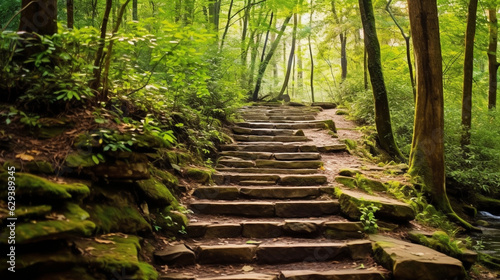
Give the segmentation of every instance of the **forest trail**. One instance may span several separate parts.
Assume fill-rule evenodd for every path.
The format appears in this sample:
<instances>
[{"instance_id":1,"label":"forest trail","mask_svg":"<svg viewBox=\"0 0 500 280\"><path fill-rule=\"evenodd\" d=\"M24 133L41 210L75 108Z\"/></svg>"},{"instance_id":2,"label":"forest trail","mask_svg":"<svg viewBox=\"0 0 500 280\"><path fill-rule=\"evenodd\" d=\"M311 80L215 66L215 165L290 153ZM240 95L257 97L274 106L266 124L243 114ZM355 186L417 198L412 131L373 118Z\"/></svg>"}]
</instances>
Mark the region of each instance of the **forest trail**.
<instances>
[{"instance_id":1,"label":"forest trail","mask_svg":"<svg viewBox=\"0 0 500 280\"><path fill-rule=\"evenodd\" d=\"M361 222L347 220L335 195L334 179L340 168L361 166L361 159L347 154L345 144L332 136L336 131L335 124L331 119L323 120L326 111L319 107L259 106L251 106L240 109L244 121L232 126L234 144L223 145L214 179L217 186L196 187L189 205L194 214L190 215L190 223L187 229L188 238L156 252L156 260L169 266L161 279L295 279L333 279L338 280L356 279L360 280L391 279L391 273L376 262L373 257L372 240L363 231L363 226ZM431 250L432 258L444 258L459 271L463 268L458 261ZM458 272L450 272L443 270L437 278L429 277L424 279L447 279L446 275L456 277ZM405 250L423 250L404 243ZM424 273L433 273L417 265L412 267ZM351 134L355 132L347 130L338 135ZM373 165L373 171L381 170ZM383 247L379 253L387 253Z\"/></svg>"}]
</instances>

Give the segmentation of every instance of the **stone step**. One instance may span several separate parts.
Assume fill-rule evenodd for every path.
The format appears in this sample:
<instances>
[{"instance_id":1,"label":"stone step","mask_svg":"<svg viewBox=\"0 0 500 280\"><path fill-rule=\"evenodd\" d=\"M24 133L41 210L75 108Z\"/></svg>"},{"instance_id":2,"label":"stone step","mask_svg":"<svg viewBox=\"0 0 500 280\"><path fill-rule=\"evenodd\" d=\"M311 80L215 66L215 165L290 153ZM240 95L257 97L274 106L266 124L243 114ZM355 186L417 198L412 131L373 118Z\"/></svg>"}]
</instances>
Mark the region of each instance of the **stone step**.
<instances>
[{"instance_id":1,"label":"stone step","mask_svg":"<svg viewBox=\"0 0 500 280\"><path fill-rule=\"evenodd\" d=\"M264 143L254 144L244 143L224 145L220 146L222 151L237 151L260 152L288 153L309 152L317 152L317 147L313 145L292 144L284 143L277 143L271 142L273 143Z\"/></svg>"},{"instance_id":2,"label":"stone step","mask_svg":"<svg viewBox=\"0 0 500 280\"><path fill-rule=\"evenodd\" d=\"M271 159L274 153L270 152L262 152L242 151L224 151L219 153L219 156L224 157L235 157L248 160L265 159Z\"/></svg>"},{"instance_id":3,"label":"stone step","mask_svg":"<svg viewBox=\"0 0 500 280\"><path fill-rule=\"evenodd\" d=\"M336 270L324 271L302 270L292 270L282 271L278 279L281 280L342 280L381 280L388 279L383 275L386 273L379 271L369 270L356 270L353 269L349 270Z\"/></svg>"},{"instance_id":4,"label":"stone step","mask_svg":"<svg viewBox=\"0 0 500 280\"><path fill-rule=\"evenodd\" d=\"M372 250L370 240L355 240L357 241L339 242L293 242L281 243L247 244L201 245L194 250L196 254L197 263L202 264L230 264L245 263L272 264L280 264L300 262L321 262L337 260L361 260L370 257Z\"/></svg>"},{"instance_id":5,"label":"stone step","mask_svg":"<svg viewBox=\"0 0 500 280\"><path fill-rule=\"evenodd\" d=\"M289 169L267 168L230 168L218 166L216 170L220 172L245 173L250 173L259 174L257 173L266 174L314 174L318 172L318 170L316 169Z\"/></svg>"},{"instance_id":6,"label":"stone step","mask_svg":"<svg viewBox=\"0 0 500 280\"><path fill-rule=\"evenodd\" d=\"M331 221L325 220L299 219L290 220L276 219L266 220L252 219L252 221L246 221L229 223L219 222L194 222L189 224L186 229L187 235L191 238L203 238L207 239L214 238L235 238L239 237L252 238L270 238L287 237L314 238L321 236L332 240L361 239L367 237L362 231L364 226L359 222Z\"/></svg>"},{"instance_id":7,"label":"stone step","mask_svg":"<svg viewBox=\"0 0 500 280\"><path fill-rule=\"evenodd\" d=\"M338 201L334 200L323 201L317 200L278 201L245 201L241 200L237 201L203 200L198 200L190 203L190 208L196 213L215 215L225 215L251 217L281 217L285 218L308 217L313 217L337 214L339 213L339 206Z\"/></svg>"},{"instance_id":8,"label":"stone step","mask_svg":"<svg viewBox=\"0 0 500 280\"><path fill-rule=\"evenodd\" d=\"M333 187L255 187L218 186L213 187L197 187L193 193L195 197L202 199L229 200L234 200L240 198L267 199L288 199L311 198L319 197L323 194L332 193Z\"/></svg>"},{"instance_id":9,"label":"stone step","mask_svg":"<svg viewBox=\"0 0 500 280\"><path fill-rule=\"evenodd\" d=\"M312 160L270 160L260 159L255 161L255 166L259 168L270 168L291 169L315 169L320 168L324 165L322 161Z\"/></svg>"},{"instance_id":10,"label":"stone step","mask_svg":"<svg viewBox=\"0 0 500 280\"><path fill-rule=\"evenodd\" d=\"M272 142L276 141L281 142L302 142L311 141L310 139L305 136L270 136L262 135L264 136L258 135L233 135L233 139L237 141L252 142Z\"/></svg>"},{"instance_id":11,"label":"stone step","mask_svg":"<svg viewBox=\"0 0 500 280\"><path fill-rule=\"evenodd\" d=\"M314 120L316 121L300 122L244 122L239 122L235 124L241 127L256 128L279 129L325 129L325 124L321 121Z\"/></svg>"},{"instance_id":12,"label":"stone step","mask_svg":"<svg viewBox=\"0 0 500 280\"><path fill-rule=\"evenodd\" d=\"M244 120L249 122L256 121L298 121L311 120L315 120L315 116L313 115L294 116L292 115L287 116L287 115L280 116L276 116L256 115L247 115L242 117Z\"/></svg>"},{"instance_id":13,"label":"stone step","mask_svg":"<svg viewBox=\"0 0 500 280\"><path fill-rule=\"evenodd\" d=\"M263 128L265 129L259 128L248 128L236 126L235 125L232 129L232 130L234 134L249 135L257 135L278 136L304 136L304 132L301 130L285 129Z\"/></svg>"},{"instance_id":14,"label":"stone step","mask_svg":"<svg viewBox=\"0 0 500 280\"><path fill-rule=\"evenodd\" d=\"M388 271L368 263L364 263L364 269L357 269L354 263L347 261L336 261L334 265L332 262L296 263L269 265L261 266L252 264L228 265L200 265L185 267L169 267L168 271L160 276L159 280L377 280L390 279ZM253 270L249 272L244 272L244 267Z\"/></svg>"},{"instance_id":15,"label":"stone step","mask_svg":"<svg viewBox=\"0 0 500 280\"><path fill-rule=\"evenodd\" d=\"M308 186L321 185L326 184L328 179L325 175L287 175L265 174L254 174L250 173L246 174L228 173L217 173L212 175L213 181L218 185L238 184L243 181L259 181L274 182L275 184L287 186Z\"/></svg>"},{"instance_id":16,"label":"stone step","mask_svg":"<svg viewBox=\"0 0 500 280\"><path fill-rule=\"evenodd\" d=\"M424 246L407 242L389 237L380 235L371 235L370 239L374 242L373 247L376 261L392 272L395 279L406 279L410 280L425 279L431 280L448 279L465 279L466 275L462 262L457 259L451 257Z\"/></svg>"}]
</instances>

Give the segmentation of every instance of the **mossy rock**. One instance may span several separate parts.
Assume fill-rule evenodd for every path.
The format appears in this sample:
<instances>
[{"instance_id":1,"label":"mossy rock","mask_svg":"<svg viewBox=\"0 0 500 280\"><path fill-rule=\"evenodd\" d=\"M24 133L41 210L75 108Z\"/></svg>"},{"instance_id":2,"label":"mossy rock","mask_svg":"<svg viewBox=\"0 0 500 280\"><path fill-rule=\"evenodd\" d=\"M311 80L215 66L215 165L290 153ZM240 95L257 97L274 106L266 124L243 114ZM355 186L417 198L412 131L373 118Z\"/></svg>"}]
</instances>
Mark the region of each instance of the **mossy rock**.
<instances>
[{"instance_id":1,"label":"mossy rock","mask_svg":"<svg viewBox=\"0 0 500 280\"><path fill-rule=\"evenodd\" d=\"M134 133L129 133L121 134L115 133L114 136L117 141L125 141L123 142L133 141L131 149L137 151L152 151L158 148L170 147L172 145L159 136L153 135L149 133L140 134Z\"/></svg>"},{"instance_id":2,"label":"mossy rock","mask_svg":"<svg viewBox=\"0 0 500 280\"><path fill-rule=\"evenodd\" d=\"M337 133L337 131L335 123L333 120L323 120L322 122L325 124L326 128L335 133Z\"/></svg>"},{"instance_id":3,"label":"mossy rock","mask_svg":"<svg viewBox=\"0 0 500 280\"><path fill-rule=\"evenodd\" d=\"M65 160L65 164L67 167L74 168L80 168L91 167L97 165L94 161L92 157L93 154L89 153L75 152L68 155Z\"/></svg>"},{"instance_id":4,"label":"mossy rock","mask_svg":"<svg viewBox=\"0 0 500 280\"><path fill-rule=\"evenodd\" d=\"M38 176L26 173L15 173L16 193L16 197L24 197L31 198L32 203L46 203L46 201L54 201L64 199L71 199L76 200L81 199L89 195L90 191L88 187L82 183L62 184L53 182ZM2 173L0 176L0 181L2 185L7 186L8 179L10 175L7 173ZM8 189L4 187L1 192L2 196L6 197Z\"/></svg>"},{"instance_id":5,"label":"mossy rock","mask_svg":"<svg viewBox=\"0 0 500 280\"><path fill-rule=\"evenodd\" d=\"M136 207L132 205L124 205L114 206L97 204L87 207L90 215L90 220L94 222L96 226L96 232L100 233L119 232L137 234L135 233L148 232L152 230L151 226L144 218Z\"/></svg>"},{"instance_id":6,"label":"mossy rock","mask_svg":"<svg viewBox=\"0 0 500 280\"><path fill-rule=\"evenodd\" d=\"M354 177L350 177L338 176L334 179L338 182L352 189L357 188L371 194L373 193L373 191L385 192L387 189L384 183L371 179L359 174L358 174Z\"/></svg>"},{"instance_id":7,"label":"mossy rock","mask_svg":"<svg viewBox=\"0 0 500 280\"><path fill-rule=\"evenodd\" d=\"M211 171L197 168L190 167L185 169L184 175L189 179L201 184L208 184L211 178Z\"/></svg>"},{"instance_id":8,"label":"mossy rock","mask_svg":"<svg viewBox=\"0 0 500 280\"><path fill-rule=\"evenodd\" d=\"M161 181L164 185L170 188L174 188L178 186L179 184L179 180L176 176L171 173L167 171L163 170L154 167L150 169L151 173L151 174Z\"/></svg>"},{"instance_id":9,"label":"mossy rock","mask_svg":"<svg viewBox=\"0 0 500 280\"><path fill-rule=\"evenodd\" d=\"M153 179L143 180L137 181L136 183L138 187L141 191L143 195L145 200L150 204L151 202L159 207L165 207L170 205L179 206L179 203L177 199L167 187L156 179L152 178Z\"/></svg>"},{"instance_id":10,"label":"mossy rock","mask_svg":"<svg viewBox=\"0 0 500 280\"><path fill-rule=\"evenodd\" d=\"M61 134L66 130L74 127L74 123L65 118L41 118L37 120L38 127L35 133L36 137L44 139L49 139L57 136Z\"/></svg>"},{"instance_id":11,"label":"mossy rock","mask_svg":"<svg viewBox=\"0 0 500 280\"><path fill-rule=\"evenodd\" d=\"M358 174L362 174L361 170L355 169L344 168L339 171L339 175L349 177L353 177L357 175Z\"/></svg>"},{"instance_id":12,"label":"mossy rock","mask_svg":"<svg viewBox=\"0 0 500 280\"><path fill-rule=\"evenodd\" d=\"M78 256L73 253L70 247L67 246L63 248L55 247L49 248L45 248L45 250L31 250L28 252L24 252L21 257L17 257L15 266L16 272L20 277L15 279L34 279L33 276L47 273L43 279L55 279L53 278L48 278L49 275L57 273L59 269L65 269L62 267L70 267L76 264L79 260ZM0 268L2 271L6 271L8 263L2 261ZM20 275L25 275L29 277L23 277ZM66 279L72 279L71 277Z\"/></svg>"},{"instance_id":13,"label":"mossy rock","mask_svg":"<svg viewBox=\"0 0 500 280\"><path fill-rule=\"evenodd\" d=\"M52 210L52 206L50 205L40 205L36 206L17 206L15 210L15 216L20 220L25 220L44 217L45 216L49 214Z\"/></svg>"},{"instance_id":14,"label":"mossy rock","mask_svg":"<svg viewBox=\"0 0 500 280\"><path fill-rule=\"evenodd\" d=\"M349 112L346 110L345 110L340 109L336 111L335 114L338 115L349 115Z\"/></svg>"},{"instance_id":15,"label":"mossy rock","mask_svg":"<svg viewBox=\"0 0 500 280\"><path fill-rule=\"evenodd\" d=\"M93 222L86 220L90 215L76 204L72 203L66 203L65 209L51 213L50 217L55 220L47 220L17 224L16 227L16 244L25 244L45 240L59 239L74 236L90 236L93 232L95 228L95 224ZM7 244L9 231L5 231L0 235L1 239L0 244Z\"/></svg>"},{"instance_id":16,"label":"mossy rock","mask_svg":"<svg viewBox=\"0 0 500 280\"><path fill-rule=\"evenodd\" d=\"M150 175L148 167L148 162L129 162L125 160L117 160L113 163L103 163L95 166L91 168L92 174L98 178L109 180L140 180L149 179Z\"/></svg>"},{"instance_id":17,"label":"mossy rock","mask_svg":"<svg viewBox=\"0 0 500 280\"><path fill-rule=\"evenodd\" d=\"M178 211L170 209L172 208L167 206L162 212L158 212L155 214L156 218L155 221L156 225L160 228L163 233L169 233L172 235L177 235L181 232L186 230L188 223L189 225L189 220L186 215Z\"/></svg>"},{"instance_id":18,"label":"mossy rock","mask_svg":"<svg viewBox=\"0 0 500 280\"><path fill-rule=\"evenodd\" d=\"M75 241L75 244L78 249L87 253L82 256L82 261L88 265L89 269L95 270L103 273L111 277L116 277L116 275L126 275L127 279L155 280L158 278L158 274L154 268L150 265L139 261L138 256L140 249L139 237L131 235L116 234L114 235L100 236L94 239L83 239Z\"/></svg>"},{"instance_id":19,"label":"mossy rock","mask_svg":"<svg viewBox=\"0 0 500 280\"><path fill-rule=\"evenodd\" d=\"M174 164L182 167L183 166L190 164L194 162L193 156L188 152L187 151L175 150L164 150L165 157L167 158L170 164Z\"/></svg>"}]
</instances>

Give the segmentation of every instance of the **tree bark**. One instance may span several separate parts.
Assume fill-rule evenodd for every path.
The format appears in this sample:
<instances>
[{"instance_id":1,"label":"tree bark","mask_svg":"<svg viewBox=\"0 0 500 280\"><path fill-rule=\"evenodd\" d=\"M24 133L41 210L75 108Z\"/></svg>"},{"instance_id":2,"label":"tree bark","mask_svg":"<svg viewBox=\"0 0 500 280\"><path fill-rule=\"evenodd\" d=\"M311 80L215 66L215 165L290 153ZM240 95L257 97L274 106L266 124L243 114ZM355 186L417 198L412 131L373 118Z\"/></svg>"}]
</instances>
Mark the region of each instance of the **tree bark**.
<instances>
[{"instance_id":1,"label":"tree bark","mask_svg":"<svg viewBox=\"0 0 500 280\"><path fill-rule=\"evenodd\" d=\"M30 5L31 0L22 0L22 8L19 29L18 27L18 31L22 31L30 33L37 33L41 35L52 35L57 33L57 0L34 0Z\"/></svg>"},{"instance_id":2,"label":"tree bark","mask_svg":"<svg viewBox=\"0 0 500 280\"><path fill-rule=\"evenodd\" d=\"M292 16L293 15L290 15L286 17L275 41L272 43L270 51L269 51L264 60L259 66L259 70L258 71L256 84L252 95L252 100L254 101L258 101L258 96L261 86L263 78L265 71L279 44L281 38Z\"/></svg>"},{"instance_id":3,"label":"tree bark","mask_svg":"<svg viewBox=\"0 0 500 280\"><path fill-rule=\"evenodd\" d=\"M226 36L230 25L231 13L233 6L234 0L231 0L228 12L228 17L223 34L220 45L219 52L221 52L223 48Z\"/></svg>"},{"instance_id":4,"label":"tree bark","mask_svg":"<svg viewBox=\"0 0 500 280\"><path fill-rule=\"evenodd\" d=\"M476 26L476 17L478 0L470 0L468 8L467 25L465 37L465 41L464 72L463 84L462 105L462 135L461 142L462 148L465 152L466 146L470 144L470 135L472 111L472 91L473 77L474 41Z\"/></svg>"},{"instance_id":5,"label":"tree bark","mask_svg":"<svg viewBox=\"0 0 500 280\"><path fill-rule=\"evenodd\" d=\"M289 81L293 63L294 59L296 40L296 35L298 22L296 13L295 12L293 16L294 18L294 23L292 36L292 40L291 47L286 70L285 77L282 87L279 93L279 97L283 95L288 86Z\"/></svg>"},{"instance_id":6,"label":"tree bark","mask_svg":"<svg viewBox=\"0 0 500 280\"><path fill-rule=\"evenodd\" d=\"M400 31L401 34L405 41L406 49L406 54L407 62L412 89L414 100L415 102L416 94L416 89L414 77L413 70L410 45L410 36L406 34L401 26L396 19L390 7L392 0L389 0L386 5L386 11L388 12L392 19L395 24Z\"/></svg>"},{"instance_id":7,"label":"tree bark","mask_svg":"<svg viewBox=\"0 0 500 280\"><path fill-rule=\"evenodd\" d=\"M363 25L365 46L368 54L368 69L374 97L375 109L375 122L379 140L381 147L397 160L403 161L404 159L395 142L392 130L388 100L382 69L380 54L380 47L377 36L374 16L372 2L371 0L359 0L361 17Z\"/></svg>"},{"instance_id":8,"label":"tree bark","mask_svg":"<svg viewBox=\"0 0 500 280\"><path fill-rule=\"evenodd\" d=\"M409 173L413 176L420 178L424 190L432 200L432 203L468 229L476 229L455 214L451 206L446 192L445 179L444 144L444 111L442 69L442 62L437 5L436 0L408 0L410 23L412 34L415 58L417 94L414 121L414 128L411 152Z\"/></svg>"},{"instance_id":9,"label":"tree bark","mask_svg":"<svg viewBox=\"0 0 500 280\"><path fill-rule=\"evenodd\" d=\"M138 21L138 0L133 0L132 7L132 20L134 21Z\"/></svg>"},{"instance_id":10,"label":"tree bark","mask_svg":"<svg viewBox=\"0 0 500 280\"><path fill-rule=\"evenodd\" d=\"M488 7L489 25L489 34L488 57L489 83L488 98L488 109L493 109L496 107L497 91L497 75L499 64L497 61L497 54L498 32L497 7L494 3L492 6Z\"/></svg>"},{"instance_id":11,"label":"tree bark","mask_svg":"<svg viewBox=\"0 0 500 280\"><path fill-rule=\"evenodd\" d=\"M74 27L74 0L68 0L66 1L67 15L67 26L70 30L71 29Z\"/></svg>"},{"instance_id":12,"label":"tree bark","mask_svg":"<svg viewBox=\"0 0 500 280\"><path fill-rule=\"evenodd\" d=\"M342 30L339 34L339 38L341 45L341 80L343 81L346 79L347 75L347 60L346 47L347 39L346 32ZM331 0L332 12L337 25L341 25L342 23L341 19L339 18L337 13L335 4L335 0Z\"/></svg>"},{"instance_id":13,"label":"tree bark","mask_svg":"<svg viewBox=\"0 0 500 280\"><path fill-rule=\"evenodd\" d=\"M98 44L98 49L94 61L93 77L90 81L89 86L93 91L97 93L99 88L101 84L102 63L105 43L106 33L108 23L109 19L109 16L111 12L113 1L111 0L106 0L106 5L103 17L101 28L101 32Z\"/></svg>"},{"instance_id":14,"label":"tree bark","mask_svg":"<svg viewBox=\"0 0 500 280\"><path fill-rule=\"evenodd\" d=\"M308 38L308 43L310 58L311 62L310 75L310 80L311 98L312 102L315 102L314 87L314 61L312 48L311 39L311 33L309 33ZM309 23L309 24L312 29L312 25L313 11L314 13L313 6L313 0L310 0L310 4L311 8Z\"/></svg>"}]
</instances>

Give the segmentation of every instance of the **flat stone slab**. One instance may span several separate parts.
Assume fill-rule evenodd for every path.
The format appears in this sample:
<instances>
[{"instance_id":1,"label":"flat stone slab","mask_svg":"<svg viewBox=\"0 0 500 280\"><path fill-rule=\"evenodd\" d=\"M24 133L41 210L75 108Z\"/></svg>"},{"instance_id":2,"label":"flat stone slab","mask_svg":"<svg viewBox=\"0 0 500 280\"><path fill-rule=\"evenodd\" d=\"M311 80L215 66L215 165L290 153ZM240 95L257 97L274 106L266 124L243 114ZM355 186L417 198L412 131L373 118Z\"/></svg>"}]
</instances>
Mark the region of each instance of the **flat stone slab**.
<instances>
[{"instance_id":1,"label":"flat stone slab","mask_svg":"<svg viewBox=\"0 0 500 280\"><path fill-rule=\"evenodd\" d=\"M255 163L254 162L250 160L232 159L219 159L217 163L219 167L220 166L225 167L246 168L253 167L255 166Z\"/></svg>"},{"instance_id":2,"label":"flat stone slab","mask_svg":"<svg viewBox=\"0 0 500 280\"><path fill-rule=\"evenodd\" d=\"M277 160L317 160L321 159L321 155L318 153L275 153L273 157Z\"/></svg>"},{"instance_id":3,"label":"flat stone slab","mask_svg":"<svg viewBox=\"0 0 500 280\"><path fill-rule=\"evenodd\" d=\"M233 139L237 141L256 142L263 142L261 141L270 142L274 141L283 142L301 142L310 141L310 139L305 136L273 136L247 135L233 135Z\"/></svg>"},{"instance_id":4,"label":"flat stone slab","mask_svg":"<svg viewBox=\"0 0 500 280\"><path fill-rule=\"evenodd\" d=\"M314 217L335 214L339 213L339 205L337 201L288 201L284 202L276 202L276 216L288 218L289 217Z\"/></svg>"},{"instance_id":5,"label":"flat stone slab","mask_svg":"<svg viewBox=\"0 0 500 280\"><path fill-rule=\"evenodd\" d=\"M259 246L257 250L257 262L261 263L269 264L299 262L317 262L342 259L349 256L347 245L344 243L294 243L292 244L264 244Z\"/></svg>"},{"instance_id":6,"label":"flat stone slab","mask_svg":"<svg viewBox=\"0 0 500 280\"><path fill-rule=\"evenodd\" d=\"M424 246L407 242L381 235L371 235L370 239L374 242L373 246L375 259L386 268L393 272L394 279L417 280L423 279L430 280L455 279L465 279L466 274L461 262L458 260L450 257Z\"/></svg>"},{"instance_id":7,"label":"flat stone slab","mask_svg":"<svg viewBox=\"0 0 500 280\"><path fill-rule=\"evenodd\" d=\"M203 245L198 247L196 251L197 255L198 262L201 264L211 264L218 263L216 264L233 263L248 263L253 261L257 247L254 245L213 245L207 246Z\"/></svg>"},{"instance_id":8,"label":"flat stone slab","mask_svg":"<svg viewBox=\"0 0 500 280\"><path fill-rule=\"evenodd\" d=\"M355 191L337 188L337 193L339 193L339 201L342 212L350 218L355 220L359 220L361 213L359 209L360 205L365 204L373 204L381 209L375 212L375 217L379 219L391 222L404 223L414 219L415 217L415 211L407 204L398 200L384 197L369 195L368 194Z\"/></svg>"},{"instance_id":9,"label":"flat stone slab","mask_svg":"<svg viewBox=\"0 0 500 280\"><path fill-rule=\"evenodd\" d=\"M256 167L263 168L269 168L292 169L315 169L320 168L324 164L320 161L290 161L272 160L268 160L260 159L255 161L255 163Z\"/></svg>"},{"instance_id":10,"label":"flat stone slab","mask_svg":"<svg viewBox=\"0 0 500 280\"><path fill-rule=\"evenodd\" d=\"M199 280L277 280L277 276L275 275L264 274L256 273L249 273L245 274L229 275L224 276L220 276L204 278L196 278Z\"/></svg>"},{"instance_id":11,"label":"flat stone slab","mask_svg":"<svg viewBox=\"0 0 500 280\"><path fill-rule=\"evenodd\" d=\"M155 260L161 264L165 264L173 266L182 266L191 265L195 264L196 257L194 252L183 244L179 244L181 245L169 246L161 250L154 253Z\"/></svg>"},{"instance_id":12,"label":"flat stone slab","mask_svg":"<svg viewBox=\"0 0 500 280\"><path fill-rule=\"evenodd\" d=\"M242 228L240 224L232 223L225 223L221 224L212 224L206 227L206 232L204 236L206 238L232 238L241 236L242 230Z\"/></svg>"},{"instance_id":13,"label":"flat stone slab","mask_svg":"<svg viewBox=\"0 0 500 280\"><path fill-rule=\"evenodd\" d=\"M299 186L308 186L321 185L326 184L328 180L326 176L322 175L303 175L301 176L282 176L279 182L280 185Z\"/></svg>"},{"instance_id":14,"label":"flat stone slab","mask_svg":"<svg viewBox=\"0 0 500 280\"><path fill-rule=\"evenodd\" d=\"M273 153L267 152L260 152L240 151L224 151L219 154L221 156L226 156L235 157L243 159L255 160L258 159L271 159Z\"/></svg>"},{"instance_id":15,"label":"flat stone slab","mask_svg":"<svg viewBox=\"0 0 500 280\"><path fill-rule=\"evenodd\" d=\"M246 135L258 135L279 136L284 136L282 135L291 136L304 136L304 133L300 130L286 129L264 128L251 128L239 127L237 126L232 128L233 133L237 134Z\"/></svg>"},{"instance_id":16,"label":"flat stone slab","mask_svg":"<svg viewBox=\"0 0 500 280\"><path fill-rule=\"evenodd\" d=\"M319 187L269 187L257 188L243 187L240 189L240 193L245 196L253 198L263 198L286 199L298 198L315 197L320 196L321 192Z\"/></svg>"},{"instance_id":17,"label":"flat stone slab","mask_svg":"<svg viewBox=\"0 0 500 280\"><path fill-rule=\"evenodd\" d=\"M318 172L318 170L316 169L294 169L272 168L219 168L219 167L215 170L222 172L244 173L265 174L314 174Z\"/></svg>"},{"instance_id":18,"label":"flat stone slab","mask_svg":"<svg viewBox=\"0 0 500 280\"><path fill-rule=\"evenodd\" d=\"M317 271L307 270L287 270L281 271L279 280L344 280L382 280L386 279L383 273L378 271L369 270L361 270L347 269L345 270Z\"/></svg>"},{"instance_id":19,"label":"flat stone slab","mask_svg":"<svg viewBox=\"0 0 500 280\"><path fill-rule=\"evenodd\" d=\"M299 150L300 145L293 145L271 144L249 145L237 145L232 144L228 145L222 145L221 148L222 151L241 151L264 152L274 152L278 153L287 152L291 153L292 152L298 152Z\"/></svg>"},{"instance_id":20,"label":"flat stone slab","mask_svg":"<svg viewBox=\"0 0 500 280\"><path fill-rule=\"evenodd\" d=\"M202 199L228 200L233 200L238 199L240 195L240 190L236 187L197 187L193 193L193 196Z\"/></svg>"},{"instance_id":21,"label":"flat stone slab","mask_svg":"<svg viewBox=\"0 0 500 280\"><path fill-rule=\"evenodd\" d=\"M285 225L284 223L283 230L288 234L286 235L297 236L310 236L318 234L321 229L323 222L323 221L298 220L285 220Z\"/></svg>"},{"instance_id":22,"label":"flat stone slab","mask_svg":"<svg viewBox=\"0 0 500 280\"><path fill-rule=\"evenodd\" d=\"M330 153L342 151L346 150L346 145L344 144L333 144L335 145L331 145L319 146L317 147L319 152L324 153Z\"/></svg>"},{"instance_id":23,"label":"flat stone slab","mask_svg":"<svg viewBox=\"0 0 500 280\"><path fill-rule=\"evenodd\" d=\"M222 185L237 184L242 181L259 181L274 182L275 184L280 180L280 176L276 175L262 174L233 174L227 173L229 174L223 174L217 173L212 176L213 181L218 185Z\"/></svg>"},{"instance_id":24,"label":"flat stone slab","mask_svg":"<svg viewBox=\"0 0 500 280\"><path fill-rule=\"evenodd\" d=\"M212 201L202 202L199 201L191 203L190 207L196 212L205 214L226 215L242 216L255 217L271 217L275 216L275 208L274 203L270 202L254 202L246 201L232 202L226 201L222 202L218 201Z\"/></svg>"},{"instance_id":25,"label":"flat stone slab","mask_svg":"<svg viewBox=\"0 0 500 280\"><path fill-rule=\"evenodd\" d=\"M243 222L242 225L242 236L250 238L271 238L278 237L283 235L282 223L276 222Z\"/></svg>"}]
</instances>

